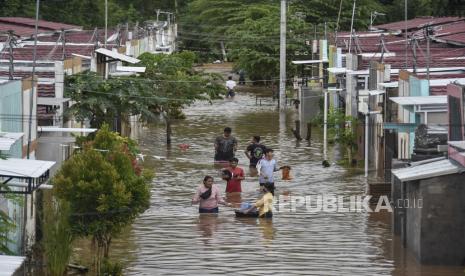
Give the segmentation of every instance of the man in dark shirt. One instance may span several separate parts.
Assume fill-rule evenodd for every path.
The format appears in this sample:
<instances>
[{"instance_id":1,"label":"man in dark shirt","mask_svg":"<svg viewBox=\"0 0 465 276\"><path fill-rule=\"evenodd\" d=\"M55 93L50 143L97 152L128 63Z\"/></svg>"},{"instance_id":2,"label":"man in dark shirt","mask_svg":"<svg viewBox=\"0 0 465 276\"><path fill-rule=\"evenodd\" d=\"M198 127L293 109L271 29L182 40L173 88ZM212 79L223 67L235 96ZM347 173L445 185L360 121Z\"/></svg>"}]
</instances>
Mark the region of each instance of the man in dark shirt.
<instances>
[{"instance_id":1,"label":"man in dark shirt","mask_svg":"<svg viewBox=\"0 0 465 276\"><path fill-rule=\"evenodd\" d=\"M235 153L237 149L237 142L236 138L231 135L232 129L228 127L227 126L224 130L223 136L221 136L217 137L214 144L215 150L215 158L214 156L215 161L220 161L218 162L224 161L228 162L233 158Z\"/></svg>"},{"instance_id":2,"label":"man in dark shirt","mask_svg":"<svg viewBox=\"0 0 465 276\"><path fill-rule=\"evenodd\" d=\"M260 136L254 136L253 135L252 142L247 148L245 152L246 156L250 159L250 171L252 175L257 173L256 172L256 166L259 160L262 159L266 148L264 145L260 144Z\"/></svg>"}]
</instances>

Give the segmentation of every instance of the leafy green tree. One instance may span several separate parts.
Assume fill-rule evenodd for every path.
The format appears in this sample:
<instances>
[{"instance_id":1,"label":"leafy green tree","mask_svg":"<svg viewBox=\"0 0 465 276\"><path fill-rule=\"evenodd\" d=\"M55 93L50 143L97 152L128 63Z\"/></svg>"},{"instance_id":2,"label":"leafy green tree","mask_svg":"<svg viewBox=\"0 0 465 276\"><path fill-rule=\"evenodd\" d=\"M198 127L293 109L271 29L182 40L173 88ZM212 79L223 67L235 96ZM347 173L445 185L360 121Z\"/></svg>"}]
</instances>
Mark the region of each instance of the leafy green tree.
<instances>
[{"instance_id":1,"label":"leafy green tree","mask_svg":"<svg viewBox=\"0 0 465 276\"><path fill-rule=\"evenodd\" d=\"M319 30L321 35L323 28L323 24L327 22L328 30L332 31L336 29L337 22L339 18L339 30L343 30L350 31L353 7L353 0L297 0L295 3L295 10L301 11L305 16L306 21L315 25L319 24ZM385 13L387 6L382 4L382 1L374 0L357 0L354 21L354 29L359 30L365 30L369 27L370 21L370 13L376 11ZM380 23L387 19L382 17L377 17L377 23ZM341 12L339 17L339 10L341 7Z\"/></svg>"},{"instance_id":2,"label":"leafy green tree","mask_svg":"<svg viewBox=\"0 0 465 276\"><path fill-rule=\"evenodd\" d=\"M157 100L152 107L153 111L162 115L165 121L167 129L167 143L171 144L171 136L172 130L171 125L173 119L180 119L184 118L182 111L183 108L198 100L203 100L210 101L220 97L220 94L225 92L222 76L215 74L208 74L194 70L193 66L197 56L191 52L181 52L170 55L145 53L138 57L141 61L141 65L146 66L146 71L142 77L151 80L152 80L155 86L155 92L157 96Z\"/></svg>"},{"instance_id":3,"label":"leafy green tree","mask_svg":"<svg viewBox=\"0 0 465 276\"><path fill-rule=\"evenodd\" d=\"M232 49L231 56L236 62L236 66L246 70L249 76L253 80L263 80L276 81L279 74L279 60L280 46L279 41L280 31L279 27L280 13L278 7L271 5L257 5L255 7L237 14L238 18L247 18L241 24L228 29L228 33L232 39L228 46ZM295 73L295 67L290 61L298 59L297 54L308 52L309 48L305 44L305 38L299 34L302 30L309 29L309 26L300 18L291 15L288 20L287 27L289 32L287 47L287 72L289 77ZM248 41L242 44L241 40Z\"/></svg>"},{"instance_id":4,"label":"leafy green tree","mask_svg":"<svg viewBox=\"0 0 465 276\"><path fill-rule=\"evenodd\" d=\"M91 236L97 245L96 260L97 274L99 271L103 257L108 257L111 242L113 237L117 234L126 226L132 223L138 215L142 213L149 207L150 193L149 186L152 176L149 172L142 170L137 163L135 153L137 149L134 142L115 133L110 131L108 125L103 125L96 135L94 140L83 144L83 150L75 154L65 162L52 181L58 197L69 202L71 215L70 219L72 232L75 237L84 237Z\"/></svg>"},{"instance_id":5,"label":"leafy green tree","mask_svg":"<svg viewBox=\"0 0 465 276\"><path fill-rule=\"evenodd\" d=\"M66 77L65 94L72 99L76 103L66 111L66 116L73 116L79 121L89 120L92 127L99 128L105 123L109 124L115 129L122 132L122 124L129 125L129 115L141 115L141 120L148 120L153 118L154 114L151 109L156 101L153 82L134 77L122 78L111 78L105 81L95 73L87 71L87 72Z\"/></svg>"}]
</instances>

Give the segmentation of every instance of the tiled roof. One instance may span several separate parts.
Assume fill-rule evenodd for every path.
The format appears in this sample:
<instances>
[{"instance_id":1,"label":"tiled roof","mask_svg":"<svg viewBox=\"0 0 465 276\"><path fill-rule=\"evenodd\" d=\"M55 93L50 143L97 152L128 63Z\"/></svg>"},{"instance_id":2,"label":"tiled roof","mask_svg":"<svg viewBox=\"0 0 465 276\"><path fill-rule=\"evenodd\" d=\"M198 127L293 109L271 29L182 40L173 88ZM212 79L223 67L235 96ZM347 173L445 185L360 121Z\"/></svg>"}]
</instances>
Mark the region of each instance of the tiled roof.
<instances>
[{"instance_id":1,"label":"tiled roof","mask_svg":"<svg viewBox=\"0 0 465 276\"><path fill-rule=\"evenodd\" d=\"M17 25L4 22L0 22L0 32L5 32L12 31L17 35L21 37L29 37L33 35L35 31L34 27L20 26ZM50 33L51 31L47 29L39 28L38 31L40 33Z\"/></svg>"},{"instance_id":2,"label":"tiled roof","mask_svg":"<svg viewBox=\"0 0 465 276\"><path fill-rule=\"evenodd\" d=\"M71 32L67 32L65 38L67 43L95 43L94 30L87 30L85 31ZM57 42L61 34L57 33L50 36L44 36L38 38L40 42ZM97 36L98 34L98 39L100 43L104 44L104 30L99 30ZM108 38L112 36L117 30L109 30L107 36ZM121 34L123 39L122 43L125 43L126 36L124 30Z\"/></svg>"},{"instance_id":3,"label":"tiled roof","mask_svg":"<svg viewBox=\"0 0 465 276\"><path fill-rule=\"evenodd\" d=\"M465 33L458 33L454 34L445 36L442 36L437 39L437 41L444 41L444 42L456 45L465 46Z\"/></svg>"},{"instance_id":4,"label":"tiled roof","mask_svg":"<svg viewBox=\"0 0 465 276\"><path fill-rule=\"evenodd\" d=\"M53 72L35 72L36 76L40 78L51 78L51 79L55 78L55 73ZM14 71L14 77L17 78L26 78L31 76L33 74L30 72L28 72ZM7 77L9 76L9 72L7 71L0 71L0 77Z\"/></svg>"},{"instance_id":5,"label":"tiled roof","mask_svg":"<svg viewBox=\"0 0 465 276\"><path fill-rule=\"evenodd\" d=\"M67 30L76 29L82 29L82 27L80 26L61 23L39 20L38 23L38 28L53 31L57 31L63 29ZM0 22L5 23L13 24L18 26L22 26L31 28L35 28L35 19L31 18L19 17L0 17Z\"/></svg>"},{"instance_id":6,"label":"tiled roof","mask_svg":"<svg viewBox=\"0 0 465 276\"><path fill-rule=\"evenodd\" d=\"M461 20L464 18L456 17L420 17L413 19L406 21L408 22L402 21L390 23L374 26L374 28L382 30L399 31L399 30L403 31L405 28L406 22L408 31L418 29L423 27L428 24L435 25L449 23Z\"/></svg>"},{"instance_id":7,"label":"tiled roof","mask_svg":"<svg viewBox=\"0 0 465 276\"><path fill-rule=\"evenodd\" d=\"M50 60L62 60L62 46L48 45L38 45L36 54L37 60L43 60L41 61ZM74 56L71 54L76 54L88 56L91 56L94 50L94 46L90 45L82 46L78 46L75 45L71 46L65 46L65 58L70 58ZM15 48L13 52L13 56L14 60L19 61L17 60L32 61L33 59L33 46L26 46L22 48ZM10 55L7 51L0 55L0 59L8 59Z\"/></svg>"},{"instance_id":8,"label":"tiled roof","mask_svg":"<svg viewBox=\"0 0 465 276\"><path fill-rule=\"evenodd\" d=\"M434 86L430 87L430 94L431 96L435 96L446 95L447 93L447 86Z\"/></svg>"},{"instance_id":9,"label":"tiled roof","mask_svg":"<svg viewBox=\"0 0 465 276\"><path fill-rule=\"evenodd\" d=\"M38 97L55 97L55 85L53 84L40 84L39 82L38 86L37 91L38 89Z\"/></svg>"}]
</instances>

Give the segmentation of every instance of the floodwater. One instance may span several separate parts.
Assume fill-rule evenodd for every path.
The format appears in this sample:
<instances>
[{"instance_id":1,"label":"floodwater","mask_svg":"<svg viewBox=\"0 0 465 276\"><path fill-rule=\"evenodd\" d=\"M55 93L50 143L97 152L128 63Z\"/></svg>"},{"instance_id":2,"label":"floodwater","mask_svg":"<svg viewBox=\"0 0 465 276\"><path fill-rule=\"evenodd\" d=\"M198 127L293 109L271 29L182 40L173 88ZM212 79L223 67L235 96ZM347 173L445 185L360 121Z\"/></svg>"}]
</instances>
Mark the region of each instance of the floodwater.
<instances>
[{"instance_id":1,"label":"floodwater","mask_svg":"<svg viewBox=\"0 0 465 276\"><path fill-rule=\"evenodd\" d=\"M219 100L212 103L198 103L186 110L187 120L175 122L172 148L168 150L165 144L165 130L163 125L156 125L144 130L139 141L145 157L145 165L157 172L153 183L150 209L138 218L130 230L114 242L112 255L117 259L121 259L126 267L125 275L385 275L464 275L463 268L426 267L418 265L410 254L401 247L390 231L390 213L353 213L307 212L305 207L297 208L295 212L276 212L272 220L240 219L235 217L232 209L221 206L219 216L204 215L199 217L197 206L191 206L191 198L205 175L215 175L215 182L223 192L226 184L218 176L218 171L213 165L213 141L225 126L230 126L239 142L239 150L236 154L242 167L248 172L248 161L243 153L252 135L261 135L265 145L275 150L275 157L280 165L291 165L293 181L277 181L277 195L301 196L319 194L349 195L365 195L366 181L362 175L352 172L335 164L328 168L322 168L322 143L319 130L314 128L311 144L306 141L297 144L290 130L294 124L292 111L281 117L270 97L263 100L262 106L256 105L255 93L240 93L234 100ZM233 202L254 200L257 196L258 180L248 176L242 185L244 191L240 197L228 198ZM191 147L185 151L181 150L177 145L186 143ZM330 159L337 156L337 150L329 148Z\"/></svg>"}]
</instances>

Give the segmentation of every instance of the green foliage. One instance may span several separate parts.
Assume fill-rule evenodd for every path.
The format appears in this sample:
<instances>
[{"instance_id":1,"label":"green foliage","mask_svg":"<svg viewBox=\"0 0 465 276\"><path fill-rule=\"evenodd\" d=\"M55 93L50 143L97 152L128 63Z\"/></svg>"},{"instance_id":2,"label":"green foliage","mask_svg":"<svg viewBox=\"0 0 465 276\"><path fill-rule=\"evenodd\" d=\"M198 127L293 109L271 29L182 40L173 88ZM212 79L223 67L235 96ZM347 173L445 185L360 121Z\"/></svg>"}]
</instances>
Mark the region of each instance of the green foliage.
<instances>
[{"instance_id":1,"label":"green foliage","mask_svg":"<svg viewBox=\"0 0 465 276\"><path fill-rule=\"evenodd\" d=\"M128 119L126 115L140 115L144 121L153 118L154 114L150 108L156 103L154 92L153 83L142 80L134 77L122 78L111 78L105 81L95 73L87 71L87 72L66 77L65 95L74 101L77 102L66 111L66 116L73 116L79 121L89 120L92 127L98 128L105 123L113 126L115 122L115 118L120 118L124 121Z\"/></svg>"},{"instance_id":2,"label":"green foliage","mask_svg":"<svg viewBox=\"0 0 465 276\"><path fill-rule=\"evenodd\" d=\"M328 134L328 143L337 143L344 147L347 160L347 164L352 164L353 152L357 150L357 140L356 131L358 124L358 120L350 116L346 116L343 109L336 109L332 107L328 110L327 122ZM316 118L311 122L321 127L325 126L324 125L324 121L323 112L324 103L320 102L320 111Z\"/></svg>"},{"instance_id":3,"label":"green foliage","mask_svg":"<svg viewBox=\"0 0 465 276\"><path fill-rule=\"evenodd\" d=\"M123 276L123 266L118 262L113 263L107 258L105 258L103 262L101 273L102 276Z\"/></svg>"},{"instance_id":4,"label":"green foliage","mask_svg":"<svg viewBox=\"0 0 465 276\"><path fill-rule=\"evenodd\" d=\"M327 23L328 31L332 31L336 29L341 0L298 0L295 4L296 8L304 13L305 20L311 24L318 25L317 29L321 35L322 34L325 22ZM359 30L366 30L370 23L370 14L375 11L380 12L386 12L387 6L382 4L383 1L373 0L357 0L354 21L354 29ZM343 0L339 24L339 30L350 30L352 16L353 4L354 1L350 0ZM378 24L386 20L386 18L378 17L375 22Z\"/></svg>"},{"instance_id":5,"label":"green foliage","mask_svg":"<svg viewBox=\"0 0 465 276\"><path fill-rule=\"evenodd\" d=\"M7 243L12 241L8 238L8 233L12 230L13 230L15 226L8 214L1 210L0 211L0 254L13 254L13 252L11 252L7 246Z\"/></svg>"},{"instance_id":6,"label":"green foliage","mask_svg":"<svg viewBox=\"0 0 465 276\"><path fill-rule=\"evenodd\" d=\"M70 159L65 162L52 181L58 197L69 202L72 215L70 217L73 236L78 237L84 237L91 236L97 243L98 249L96 253L97 268L100 268L100 263L103 254L107 258L112 237L117 234L126 226L132 223L136 217L149 207L150 193L149 185L152 178L152 174L141 169L131 148L135 147L134 142L121 137L116 133L110 131L108 125L103 125L96 135L94 140L85 144L82 151L73 155Z\"/></svg>"},{"instance_id":7,"label":"green foliage","mask_svg":"<svg viewBox=\"0 0 465 276\"><path fill-rule=\"evenodd\" d=\"M193 66L197 58L193 52L185 51L170 55L145 53L139 57L141 61L140 65L147 67L146 71L142 77L151 80L155 83L155 91L160 98L151 109L167 118L183 118L182 109L197 100L206 100L210 101L219 97L225 90L223 83L223 78L218 74L208 74L194 70Z\"/></svg>"},{"instance_id":8,"label":"green foliage","mask_svg":"<svg viewBox=\"0 0 465 276\"><path fill-rule=\"evenodd\" d=\"M44 213L43 222L42 220L44 234L43 243L43 247L45 252L48 274L54 276L62 276L67 269L68 263L72 253L72 245L73 237L69 220L70 216L70 207L69 203L63 200L57 200L55 201L49 201L45 203Z\"/></svg>"}]
</instances>

